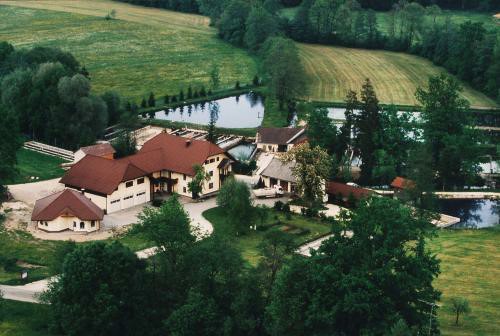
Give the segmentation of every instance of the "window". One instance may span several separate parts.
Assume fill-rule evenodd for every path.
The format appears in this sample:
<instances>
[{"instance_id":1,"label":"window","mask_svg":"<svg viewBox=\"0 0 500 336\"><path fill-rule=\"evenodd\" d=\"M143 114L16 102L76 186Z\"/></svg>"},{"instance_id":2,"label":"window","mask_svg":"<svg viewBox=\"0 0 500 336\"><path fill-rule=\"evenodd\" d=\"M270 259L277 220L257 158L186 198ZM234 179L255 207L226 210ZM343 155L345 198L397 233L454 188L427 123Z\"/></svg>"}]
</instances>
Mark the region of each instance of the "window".
<instances>
[{"instance_id":1,"label":"window","mask_svg":"<svg viewBox=\"0 0 500 336\"><path fill-rule=\"evenodd\" d=\"M209 162L209 160L207 160L206 159L205 164L208 164Z\"/></svg>"},{"instance_id":2,"label":"window","mask_svg":"<svg viewBox=\"0 0 500 336\"><path fill-rule=\"evenodd\" d=\"M213 189L213 183L209 183L209 189Z\"/></svg>"},{"instance_id":3,"label":"window","mask_svg":"<svg viewBox=\"0 0 500 336\"><path fill-rule=\"evenodd\" d=\"M221 160L219 159L221 158L217 157L217 161Z\"/></svg>"},{"instance_id":4,"label":"window","mask_svg":"<svg viewBox=\"0 0 500 336\"><path fill-rule=\"evenodd\" d=\"M213 171L209 171L209 176L213 176Z\"/></svg>"},{"instance_id":5,"label":"window","mask_svg":"<svg viewBox=\"0 0 500 336\"><path fill-rule=\"evenodd\" d=\"M141 193L137 193L136 196L141 196L145 194L145 192L139 192Z\"/></svg>"},{"instance_id":6,"label":"window","mask_svg":"<svg viewBox=\"0 0 500 336\"><path fill-rule=\"evenodd\" d=\"M124 197L124 200L127 200L133 198L133 195L129 195L129 196Z\"/></svg>"},{"instance_id":7,"label":"window","mask_svg":"<svg viewBox=\"0 0 500 336\"><path fill-rule=\"evenodd\" d=\"M85 227L85 223L84 222L80 222L80 229L84 229Z\"/></svg>"},{"instance_id":8,"label":"window","mask_svg":"<svg viewBox=\"0 0 500 336\"><path fill-rule=\"evenodd\" d=\"M126 182L126 188L132 187L133 185L133 181L128 181L130 182Z\"/></svg>"},{"instance_id":9,"label":"window","mask_svg":"<svg viewBox=\"0 0 500 336\"><path fill-rule=\"evenodd\" d=\"M214 161L216 160L212 158L211 160L210 158L210 163L216 162Z\"/></svg>"},{"instance_id":10,"label":"window","mask_svg":"<svg viewBox=\"0 0 500 336\"><path fill-rule=\"evenodd\" d=\"M73 226L75 229L77 224L76 221L73 221Z\"/></svg>"},{"instance_id":11,"label":"window","mask_svg":"<svg viewBox=\"0 0 500 336\"><path fill-rule=\"evenodd\" d=\"M120 199L116 199L118 200L114 200L109 203L114 204L120 202Z\"/></svg>"},{"instance_id":12,"label":"window","mask_svg":"<svg viewBox=\"0 0 500 336\"><path fill-rule=\"evenodd\" d=\"M143 184L144 182L144 178L141 178L137 179L137 184L140 185L138 184Z\"/></svg>"},{"instance_id":13,"label":"window","mask_svg":"<svg viewBox=\"0 0 500 336\"><path fill-rule=\"evenodd\" d=\"M93 219L91 222L91 227L95 227L95 222Z\"/></svg>"},{"instance_id":14,"label":"window","mask_svg":"<svg viewBox=\"0 0 500 336\"><path fill-rule=\"evenodd\" d=\"M183 179L185 182L186 178L186 174L183 174Z\"/></svg>"},{"instance_id":15,"label":"window","mask_svg":"<svg viewBox=\"0 0 500 336\"><path fill-rule=\"evenodd\" d=\"M183 187L183 192L186 193L187 191L186 192L186 187Z\"/></svg>"},{"instance_id":16,"label":"window","mask_svg":"<svg viewBox=\"0 0 500 336\"><path fill-rule=\"evenodd\" d=\"M45 226L48 226L48 222L45 222Z\"/></svg>"}]
</instances>

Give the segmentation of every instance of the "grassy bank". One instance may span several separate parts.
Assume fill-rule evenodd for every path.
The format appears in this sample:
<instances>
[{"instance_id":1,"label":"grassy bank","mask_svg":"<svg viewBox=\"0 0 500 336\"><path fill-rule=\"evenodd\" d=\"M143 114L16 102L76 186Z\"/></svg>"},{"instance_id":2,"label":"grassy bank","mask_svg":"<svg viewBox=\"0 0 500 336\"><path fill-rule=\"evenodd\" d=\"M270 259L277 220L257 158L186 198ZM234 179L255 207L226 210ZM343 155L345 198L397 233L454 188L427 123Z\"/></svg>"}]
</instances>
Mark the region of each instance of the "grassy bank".
<instances>
[{"instance_id":1,"label":"grassy bank","mask_svg":"<svg viewBox=\"0 0 500 336\"><path fill-rule=\"evenodd\" d=\"M64 170L60 168L61 163L67 162L65 160L22 148L17 152L17 166L16 164L17 174L13 178L7 181L7 184L16 184L32 182L31 177L38 177L38 181L51 179L59 177L64 174Z\"/></svg>"},{"instance_id":2,"label":"grassy bank","mask_svg":"<svg viewBox=\"0 0 500 336\"><path fill-rule=\"evenodd\" d=\"M500 326L497 322L500 316L500 267L500 229L496 229L466 230L441 230L436 238L432 239L429 244L431 249L441 261L441 274L434 284L442 293L441 307L438 314L442 335L500 335ZM469 301L472 312L461 319L459 326L455 326L454 314L448 310L451 297L464 297Z\"/></svg>"},{"instance_id":3,"label":"grassy bank","mask_svg":"<svg viewBox=\"0 0 500 336\"><path fill-rule=\"evenodd\" d=\"M313 219L293 214L287 219L283 213L271 209L268 217L261 226L258 220L257 227L262 226L267 228L267 230L282 230L293 236L295 242L298 246L317 237L324 235L331 231L330 224L321 221L317 219ZM260 257L259 245L262 241L266 231L249 231L246 235L238 237L235 236L234 228L230 219L228 219L223 209L217 207L207 210L202 215L214 225L214 233L228 238L240 252L245 260L251 264L256 265Z\"/></svg>"},{"instance_id":4,"label":"grassy bank","mask_svg":"<svg viewBox=\"0 0 500 336\"><path fill-rule=\"evenodd\" d=\"M309 85L308 93L303 99L318 101L343 102L349 89L359 91L366 78L370 78L376 91L380 102L385 104L406 105L418 105L414 93L419 86L426 87L428 77L446 71L423 58L403 53L375 50L371 50L304 44L299 44L300 55L303 61ZM462 83L464 88L463 97L467 99L473 107L497 107L496 103L485 95L470 88L467 84Z\"/></svg>"},{"instance_id":5,"label":"grassy bank","mask_svg":"<svg viewBox=\"0 0 500 336\"><path fill-rule=\"evenodd\" d=\"M216 35L216 29L208 26L209 20L202 16L149 8L102 0L18 1L0 1L0 10L0 40L9 41L17 47L30 47L35 45L61 48L72 53L90 72L94 90L99 93L109 90L115 90L127 99L133 99L138 103L152 91L159 97L176 94L183 88L185 92L190 84L195 88L202 86L208 87L210 71L215 63L220 69L221 87L233 87L236 82L249 83L257 72L256 60L241 49L236 48L218 39ZM112 9L116 9L117 20L105 20L104 16Z\"/></svg>"}]
</instances>

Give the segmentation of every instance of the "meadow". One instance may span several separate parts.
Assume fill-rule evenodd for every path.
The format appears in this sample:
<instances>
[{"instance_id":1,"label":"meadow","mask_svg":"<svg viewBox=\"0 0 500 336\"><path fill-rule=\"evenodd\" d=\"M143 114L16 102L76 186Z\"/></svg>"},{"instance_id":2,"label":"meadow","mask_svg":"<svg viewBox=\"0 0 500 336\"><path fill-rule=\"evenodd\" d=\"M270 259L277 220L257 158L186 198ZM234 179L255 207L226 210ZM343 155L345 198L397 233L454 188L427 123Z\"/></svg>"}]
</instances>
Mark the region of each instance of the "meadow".
<instances>
[{"instance_id":1,"label":"meadow","mask_svg":"<svg viewBox=\"0 0 500 336\"><path fill-rule=\"evenodd\" d=\"M31 177L37 177L39 181L61 177L64 173L64 171L60 165L68 161L56 157L43 154L23 148L21 148L17 153L16 175L9 180L7 180L7 184L16 184L32 182Z\"/></svg>"},{"instance_id":2,"label":"meadow","mask_svg":"<svg viewBox=\"0 0 500 336\"><path fill-rule=\"evenodd\" d=\"M446 71L423 58L409 54L378 50L369 50L308 44L299 44L299 51L307 75L308 91L303 98L315 101L343 101L349 89L359 91L366 78L370 79L376 91L379 101L386 104L417 105L418 102L415 97L415 92L418 87L426 87L428 77ZM462 96L468 100L472 107L497 107L496 102L462 82L463 89Z\"/></svg>"},{"instance_id":3,"label":"meadow","mask_svg":"<svg viewBox=\"0 0 500 336\"><path fill-rule=\"evenodd\" d=\"M0 40L8 41L18 48L38 46L58 47L72 53L90 71L94 92L101 93L112 89L126 98L134 100L138 103L152 91L159 97L178 94L180 89L186 91L189 85L208 87L211 69L215 66L219 66L221 87L233 87L236 81L243 83L249 83L257 72L257 62L243 50L234 47L217 38L216 29L208 26L208 18L202 16L134 6L122 3L99 0L85 1L81 0L35 1L0 1ZM111 9L116 9L116 20L105 20L104 17Z\"/></svg>"}]
</instances>

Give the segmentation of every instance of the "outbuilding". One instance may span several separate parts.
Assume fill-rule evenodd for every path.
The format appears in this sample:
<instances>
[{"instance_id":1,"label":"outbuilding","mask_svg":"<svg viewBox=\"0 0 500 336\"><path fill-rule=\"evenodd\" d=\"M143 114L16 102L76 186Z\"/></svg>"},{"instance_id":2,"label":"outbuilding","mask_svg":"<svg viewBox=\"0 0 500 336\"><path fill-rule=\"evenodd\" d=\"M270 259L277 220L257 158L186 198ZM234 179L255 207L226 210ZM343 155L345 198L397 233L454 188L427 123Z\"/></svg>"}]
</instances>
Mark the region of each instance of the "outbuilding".
<instances>
[{"instance_id":1,"label":"outbuilding","mask_svg":"<svg viewBox=\"0 0 500 336\"><path fill-rule=\"evenodd\" d=\"M90 146L82 147L74 153L74 163L76 163L82 159L87 155L91 155L100 157L112 160L116 152L110 143L103 143Z\"/></svg>"},{"instance_id":2,"label":"outbuilding","mask_svg":"<svg viewBox=\"0 0 500 336\"><path fill-rule=\"evenodd\" d=\"M257 132L256 139L257 148L266 152L286 152L296 145L307 141L304 128L300 128L284 127L280 128L266 127L260 127Z\"/></svg>"},{"instance_id":3,"label":"outbuilding","mask_svg":"<svg viewBox=\"0 0 500 336\"><path fill-rule=\"evenodd\" d=\"M66 230L70 230L80 232L87 232L99 231L104 214L102 210L88 198L81 193L71 189L66 189L36 201L31 220L36 223L38 229L50 232L58 232Z\"/></svg>"},{"instance_id":4,"label":"outbuilding","mask_svg":"<svg viewBox=\"0 0 500 336\"><path fill-rule=\"evenodd\" d=\"M266 187L271 187L275 185L280 185L285 192L289 192L291 193L295 192L296 186L296 179L292 171L295 166L295 162L283 162L274 156L271 161L265 169L260 173L262 181Z\"/></svg>"}]
</instances>

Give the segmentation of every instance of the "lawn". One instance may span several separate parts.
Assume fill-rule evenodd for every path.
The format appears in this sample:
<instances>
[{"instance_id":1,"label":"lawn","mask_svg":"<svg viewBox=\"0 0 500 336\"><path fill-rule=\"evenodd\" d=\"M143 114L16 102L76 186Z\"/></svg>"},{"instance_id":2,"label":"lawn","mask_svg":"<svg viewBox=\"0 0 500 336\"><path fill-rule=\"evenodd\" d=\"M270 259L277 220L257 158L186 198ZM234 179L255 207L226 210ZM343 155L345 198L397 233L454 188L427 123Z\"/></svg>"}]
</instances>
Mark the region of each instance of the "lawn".
<instances>
[{"instance_id":1,"label":"lawn","mask_svg":"<svg viewBox=\"0 0 500 336\"><path fill-rule=\"evenodd\" d=\"M330 224L317 219L308 218L298 215L292 214L288 220L283 213L276 211L272 209L267 219L262 225L266 227L270 227L266 230L282 230L292 235L297 246L321 236L328 234L331 230ZM216 208L208 209L202 215L214 225L214 233L228 238L240 252L245 260L255 266L258 262L260 255L258 246L262 241L266 231L251 231L245 235L235 239L234 229L231 222L227 217L222 208ZM258 221L257 226L261 226Z\"/></svg>"},{"instance_id":2,"label":"lawn","mask_svg":"<svg viewBox=\"0 0 500 336\"><path fill-rule=\"evenodd\" d=\"M57 157L47 155L23 148L21 148L17 153L17 163L16 167L18 171L15 177L7 181L7 184L16 184L32 182L31 177L38 177L38 180L46 180L60 177L64 174L64 170L60 167L61 163L68 162Z\"/></svg>"},{"instance_id":3,"label":"lawn","mask_svg":"<svg viewBox=\"0 0 500 336\"><path fill-rule=\"evenodd\" d=\"M3 307L0 307L3 311L0 314L4 318L0 318L0 336L43 336L50 335L48 328L48 323L49 307L44 305L7 300L3 301Z\"/></svg>"},{"instance_id":4,"label":"lawn","mask_svg":"<svg viewBox=\"0 0 500 336\"><path fill-rule=\"evenodd\" d=\"M299 44L299 51L305 67L309 89L304 98L316 101L344 101L348 89L359 91L365 79L370 77L381 104L418 105L414 93L419 86L426 86L428 77L446 71L434 65L429 61L420 57L403 53L375 50L371 50L304 44ZM463 96L470 102L473 107L493 107L498 106L492 99L462 83L464 89Z\"/></svg>"},{"instance_id":5,"label":"lawn","mask_svg":"<svg viewBox=\"0 0 500 336\"><path fill-rule=\"evenodd\" d=\"M177 94L182 87L185 91L190 84L196 87L203 85L208 86L210 71L215 64L220 67L221 87L233 87L235 82L249 83L257 72L256 60L248 55L244 50L233 47L217 38L216 29L208 26L208 18L201 16L101 0L19 1L0 1L0 9L0 40L7 40L17 47L48 46L61 48L72 53L90 72L94 91L100 93L109 90L115 90L125 97L139 102L152 91L159 97ZM117 13L117 19L108 21L103 18L113 8Z\"/></svg>"},{"instance_id":6,"label":"lawn","mask_svg":"<svg viewBox=\"0 0 500 336\"><path fill-rule=\"evenodd\" d=\"M435 286L442 291L442 307L438 314L442 335L500 335L500 326L498 322L500 315L500 228L494 229L468 230L441 230L438 236L430 242L430 249L436 253L441 262L441 274L435 282ZM462 319L458 327L454 325L454 315L447 310L451 298L456 296L466 298L469 302L472 311Z\"/></svg>"}]
</instances>

